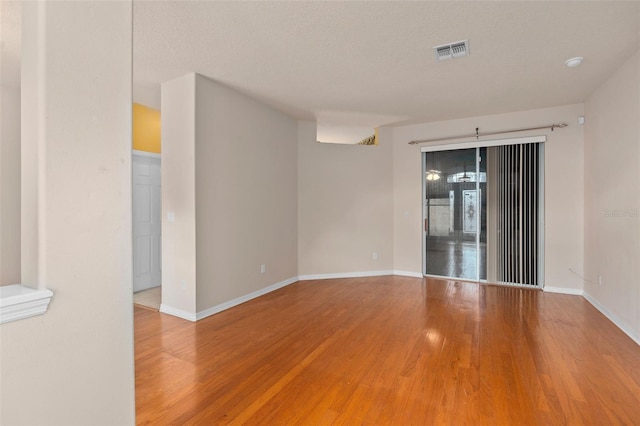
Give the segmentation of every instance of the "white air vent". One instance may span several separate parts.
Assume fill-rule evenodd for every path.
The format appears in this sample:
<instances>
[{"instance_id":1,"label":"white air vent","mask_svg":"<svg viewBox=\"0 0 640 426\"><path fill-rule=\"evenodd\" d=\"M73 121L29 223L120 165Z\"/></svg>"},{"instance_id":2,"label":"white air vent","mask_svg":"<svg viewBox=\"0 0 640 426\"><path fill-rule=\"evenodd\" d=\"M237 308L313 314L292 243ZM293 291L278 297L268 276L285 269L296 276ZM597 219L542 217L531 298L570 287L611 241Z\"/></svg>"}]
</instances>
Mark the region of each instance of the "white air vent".
<instances>
[{"instance_id":1,"label":"white air vent","mask_svg":"<svg viewBox=\"0 0 640 426\"><path fill-rule=\"evenodd\" d=\"M469 52L468 40L465 40L457 42L442 45L434 47L436 58L439 61L458 57L467 56Z\"/></svg>"}]
</instances>

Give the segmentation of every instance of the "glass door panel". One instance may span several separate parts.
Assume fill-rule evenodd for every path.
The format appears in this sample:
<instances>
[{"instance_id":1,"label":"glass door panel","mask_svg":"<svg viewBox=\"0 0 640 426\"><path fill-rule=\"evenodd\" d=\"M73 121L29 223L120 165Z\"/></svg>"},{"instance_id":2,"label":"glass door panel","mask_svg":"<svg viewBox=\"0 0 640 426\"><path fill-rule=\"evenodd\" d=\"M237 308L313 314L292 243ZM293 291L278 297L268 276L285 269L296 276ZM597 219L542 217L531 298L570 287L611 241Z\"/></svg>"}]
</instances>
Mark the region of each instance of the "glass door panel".
<instances>
[{"instance_id":1,"label":"glass door panel","mask_svg":"<svg viewBox=\"0 0 640 426\"><path fill-rule=\"evenodd\" d=\"M432 275L473 280L486 279L486 166L483 167L483 157L486 153L486 149L471 149L431 152L425 153L425 197L424 201L425 271L426 275Z\"/></svg>"}]
</instances>

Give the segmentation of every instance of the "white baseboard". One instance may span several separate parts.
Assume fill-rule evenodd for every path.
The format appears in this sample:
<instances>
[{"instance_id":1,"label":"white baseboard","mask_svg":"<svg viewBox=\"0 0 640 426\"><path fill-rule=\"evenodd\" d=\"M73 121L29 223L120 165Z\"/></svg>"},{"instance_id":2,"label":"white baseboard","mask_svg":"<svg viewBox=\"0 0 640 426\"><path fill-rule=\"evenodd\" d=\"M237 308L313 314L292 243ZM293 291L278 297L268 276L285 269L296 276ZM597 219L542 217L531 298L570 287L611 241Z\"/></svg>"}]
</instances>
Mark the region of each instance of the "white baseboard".
<instances>
[{"instance_id":1,"label":"white baseboard","mask_svg":"<svg viewBox=\"0 0 640 426\"><path fill-rule=\"evenodd\" d=\"M576 295L580 296L584 294L582 289L566 288L559 287L545 286L543 289L544 292L553 293L572 295Z\"/></svg>"},{"instance_id":2,"label":"white baseboard","mask_svg":"<svg viewBox=\"0 0 640 426\"><path fill-rule=\"evenodd\" d=\"M416 272L404 271L395 270L391 272L393 275L418 278L423 278L423 274L419 272Z\"/></svg>"},{"instance_id":3,"label":"white baseboard","mask_svg":"<svg viewBox=\"0 0 640 426\"><path fill-rule=\"evenodd\" d=\"M178 309L165 304L161 304L159 312L171 315L190 321L194 322L246 302L296 282L298 281L322 279L343 278L394 275L394 271L374 271L347 273L321 274L293 277L248 294L201 311L195 314Z\"/></svg>"},{"instance_id":4,"label":"white baseboard","mask_svg":"<svg viewBox=\"0 0 640 426\"><path fill-rule=\"evenodd\" d=\"M296 282L298 281L298 277L292 277L264 288L234 299L201 311L197 312L195 316L195 320L199 320L223 311L246 302Z\"/></svg>"},{"instance_id":5,"label":"white baseboard","mask_svg":"<svg viewBox=\"0 0 640 426\"><path fill-rule=\"evenodd\" d=\"M161 304L160 307L159 312L167 314L181 318L189 321L196 322L196 314L195 314L175 308L165 304Z\"/></svg>"},{"instance_id":6,"label":"white baseboard","mask_svg":"<svg viewBox=\"0 0 640 426\"><path fill-rule=\"evenodd\" d=\"M634 332L630 326L623 320L616 315L612 313L599 302L587 293L583 291L583 297L590 303L599 311L639 345L640 345L640 336Z\"/></svg>"},{"instance_id":7,"label":"white baseboard","mask_svg":"<svg viewBox=\"0 0 640 426\"><path fill-rule=\"evenodd\" d=\"M171 315L193 322L215 314L299 281L378 276L393 275L419 278L423 278L422 273L405 271L391 270L383 270L379 271L371 271L340 273L303 275L297 277L293 277L240 297L193 314L161 303L159 312ZM549 293L555 293L582 296L640 346L640 336L634 332L630 326L616 315L612 313L595 299L587 293L580 289L545 286L542 290Z\"/></svg>"},{"instance_id":8,"label":"white baseboard","mask_svg":"<svg viewBox=\"0 0 640 426\"><path fill-rule=\"evenodd\" d=\"M320 274L302 275L298 276L298 280L302 281L311 280L334 279L343 278L347 278L368 277L377 276L394 275L394 271L390 270L382 270L378 271L373 271L351 272L338 273Z\"/></svg>"}]
</instances>

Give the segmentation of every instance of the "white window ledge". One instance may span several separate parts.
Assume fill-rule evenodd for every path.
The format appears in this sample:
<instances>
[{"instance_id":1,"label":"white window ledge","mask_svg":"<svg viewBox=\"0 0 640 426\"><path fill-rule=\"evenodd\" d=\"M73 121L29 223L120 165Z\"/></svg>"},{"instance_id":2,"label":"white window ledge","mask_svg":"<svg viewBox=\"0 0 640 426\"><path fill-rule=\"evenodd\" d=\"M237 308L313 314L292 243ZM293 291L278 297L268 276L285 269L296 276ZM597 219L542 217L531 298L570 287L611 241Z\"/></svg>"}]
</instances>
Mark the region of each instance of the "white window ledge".
<instances>
[{"instance_id":1,"label":"white window ledge","mask_svg":"<svg viewBox=\"0 0 640 426\"><path fill-rule=\"evenodd\" d=\"M41 290L34 289L20 284L14 284L16 285L0 286L0 324L19 320L46 313L50 301L53 295L52 291L47 289Z\"/></svg>"}]
</instances>

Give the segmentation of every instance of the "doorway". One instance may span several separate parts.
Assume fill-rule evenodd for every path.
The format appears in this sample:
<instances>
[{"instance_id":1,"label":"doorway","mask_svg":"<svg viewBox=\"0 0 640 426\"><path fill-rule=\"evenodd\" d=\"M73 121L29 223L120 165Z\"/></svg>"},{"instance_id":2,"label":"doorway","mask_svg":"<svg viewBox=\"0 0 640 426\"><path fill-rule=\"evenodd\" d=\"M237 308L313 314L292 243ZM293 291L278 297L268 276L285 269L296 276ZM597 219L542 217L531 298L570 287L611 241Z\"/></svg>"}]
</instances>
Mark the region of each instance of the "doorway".
<instances>
[{"instance_id":1,"label":"doorway","mask_svg":"<svg viewBox=\"0 0 640 426\"><path fill-rule=\"evenodd\" d=\"M161 271L161 204L160 155L156 154L138 151L133 151L132 162L132 190L133 198L132 202L133 218L133 281L134 301L145 306L152 304L154 308L156 300L159 309L160 299Z\"/></svg>"}]
</instances>

